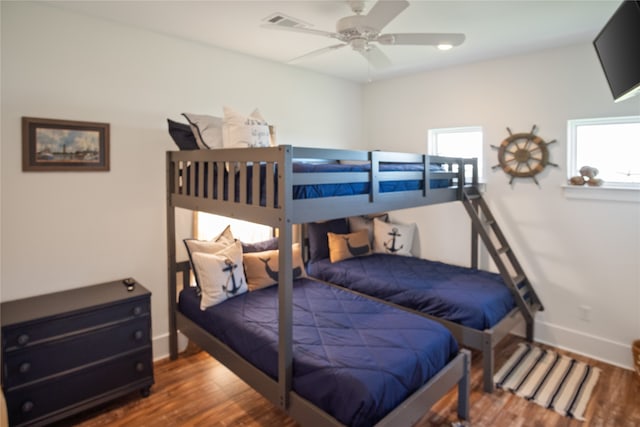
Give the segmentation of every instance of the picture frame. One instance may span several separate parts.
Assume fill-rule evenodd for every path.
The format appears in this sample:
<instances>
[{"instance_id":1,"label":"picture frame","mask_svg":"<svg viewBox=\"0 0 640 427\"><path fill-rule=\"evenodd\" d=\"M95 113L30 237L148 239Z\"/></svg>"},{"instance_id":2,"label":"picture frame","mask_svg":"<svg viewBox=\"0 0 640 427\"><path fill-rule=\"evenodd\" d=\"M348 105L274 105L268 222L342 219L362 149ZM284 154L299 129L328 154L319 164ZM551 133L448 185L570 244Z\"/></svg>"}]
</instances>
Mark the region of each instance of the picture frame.
<instances>
[{"instance_id":1,"label":"picture frame","mask_svg":"<svg viewBox=\"0 0 640 427\"><path fill-rule=\"evenodd\" d=\"M109 145L110 133L110 124L106 123L64 120L27 117L22 117L23 171L110 171Z\"/></svg>"}]
</instances>

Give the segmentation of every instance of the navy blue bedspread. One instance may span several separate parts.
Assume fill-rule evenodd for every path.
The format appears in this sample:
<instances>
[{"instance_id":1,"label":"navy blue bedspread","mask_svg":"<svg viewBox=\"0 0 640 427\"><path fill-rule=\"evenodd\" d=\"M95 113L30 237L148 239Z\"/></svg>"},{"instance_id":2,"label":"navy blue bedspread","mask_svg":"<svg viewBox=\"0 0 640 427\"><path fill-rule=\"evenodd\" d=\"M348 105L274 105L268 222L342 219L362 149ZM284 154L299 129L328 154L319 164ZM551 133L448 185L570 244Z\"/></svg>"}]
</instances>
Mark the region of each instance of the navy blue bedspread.
<instances>
[{"instance_id":1,"label":"navy blue bedspread","mask_svg":"<svg viewBox=\"0 0 640 427\"><path fill-rule=\"evenodd\" d=\"M451 265L419 258L384 254L374 254L367 256L348 259L332 264L328 258L308 264L308 271L311 276L422 312L480 330L491 328L513 309L515 305L512 295L498 274L475 269Z\"/></svg>"},{"instance_id":2,"label":"navy blue bedspread","mask_svg":"<svg viewBox=\"0 0 640 427\"><path fill-rule=\"evenodd\" d=\"M443 327L435 322L310 279L298 279L293 284L293 362L292 385L294 391L346 425L359 426L373 425L425 383L457 354L457 345L452 335ZM273 379L277 378L277 349L278 333L277 286L272 286L235 297L204 311L199 310L199 299L192 288L180 292L179 310Z\"/></svg>"}]
</instances>

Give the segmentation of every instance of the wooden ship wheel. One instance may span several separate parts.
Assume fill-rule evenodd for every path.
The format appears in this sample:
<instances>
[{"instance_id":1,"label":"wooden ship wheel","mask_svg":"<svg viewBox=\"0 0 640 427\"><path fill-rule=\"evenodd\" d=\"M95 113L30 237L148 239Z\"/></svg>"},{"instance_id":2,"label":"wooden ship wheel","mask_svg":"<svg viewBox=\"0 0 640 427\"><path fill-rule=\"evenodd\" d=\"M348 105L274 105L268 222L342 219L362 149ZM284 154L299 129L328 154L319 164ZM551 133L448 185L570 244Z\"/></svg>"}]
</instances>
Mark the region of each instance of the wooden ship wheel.
<instances>
[{"instance_id":1,"label":"wooden ship wheel","mask_svg":"<svg viewBox=\"0 0 640 427\"><path fill-rule=\"evenodd\" d=\"M529 133L514 133L507 127L509 136L501 142L499 146L492 145L491 147L498 150L498 158L499 164L492 167L494 170L500 168L511 177L509 184L512 184L515 178L530 178L539 186L536 175L543 171L547 165L558 167L558 165L549 161L548 145L557 141L553 140L547 143L541 138L535 134L536 129L536 125L534 125Z\"/></svg>"}]
</instances>

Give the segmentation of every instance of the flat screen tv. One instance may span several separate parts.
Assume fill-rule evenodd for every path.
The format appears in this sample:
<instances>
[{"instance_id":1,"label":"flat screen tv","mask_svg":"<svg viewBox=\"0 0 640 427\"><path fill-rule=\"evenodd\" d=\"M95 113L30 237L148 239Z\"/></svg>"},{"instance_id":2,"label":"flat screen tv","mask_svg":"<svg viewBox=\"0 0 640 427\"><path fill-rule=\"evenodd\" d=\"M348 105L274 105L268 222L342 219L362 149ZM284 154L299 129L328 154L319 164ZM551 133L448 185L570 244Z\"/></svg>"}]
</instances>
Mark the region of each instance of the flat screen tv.
<instances>
[{"instance_id":1,"label":"flat screen tv","mask_svg":"<svg viewBox=\"0 0 640 427\"><path fill-rule=\"evenodd\" d=\"M640 93L640 0L627 0L622 2L618 8L594 40L593 43L615 101L617 102Z\"/></svg>"}]
</instances>

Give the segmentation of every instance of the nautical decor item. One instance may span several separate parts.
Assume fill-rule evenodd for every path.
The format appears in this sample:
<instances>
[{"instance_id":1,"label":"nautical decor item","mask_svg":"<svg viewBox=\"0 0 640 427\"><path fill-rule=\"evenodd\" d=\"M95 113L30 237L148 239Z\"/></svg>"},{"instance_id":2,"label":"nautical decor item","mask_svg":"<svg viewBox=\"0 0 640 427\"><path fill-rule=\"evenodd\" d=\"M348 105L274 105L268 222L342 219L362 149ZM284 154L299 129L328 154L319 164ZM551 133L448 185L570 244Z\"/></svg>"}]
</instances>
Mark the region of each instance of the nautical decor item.
<instances>
[{"instance_id":1,"label":"nautical decor item","mask_svg":"<svg viewBox=\"0 0 640 427\"><path fill-rule=\"evenodd\" d=\"M558 167L558 165L549 161L548 145L556 142L556 139L546 143L542 138L534 134L537 129L535 123L530 132L518 133L514 133L507 127L509 136L501 142L499 146L492 145L491 147L498 150L498 158L499 164L492 167L494 170L500 168L511 177L509 184L512 184L515 178L530 178L539 186L536 175L543 171L547 165Z\"/></svg>"}]
</instances>

